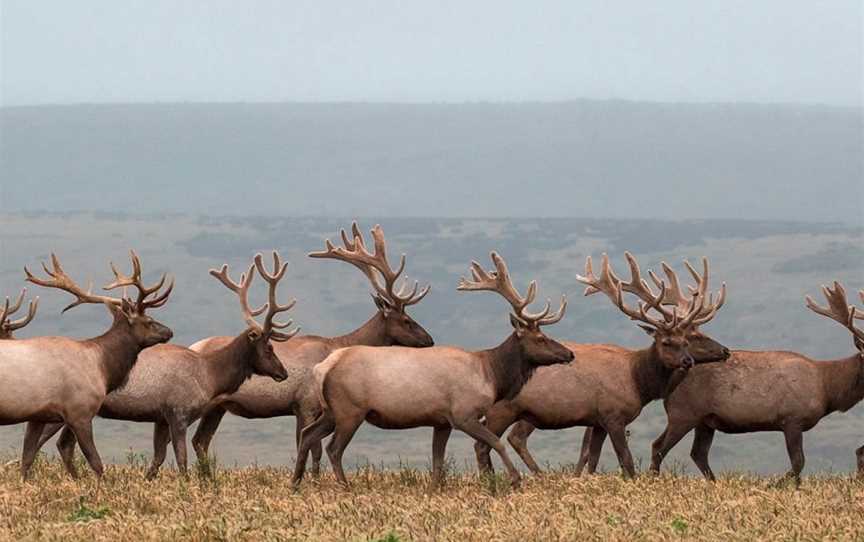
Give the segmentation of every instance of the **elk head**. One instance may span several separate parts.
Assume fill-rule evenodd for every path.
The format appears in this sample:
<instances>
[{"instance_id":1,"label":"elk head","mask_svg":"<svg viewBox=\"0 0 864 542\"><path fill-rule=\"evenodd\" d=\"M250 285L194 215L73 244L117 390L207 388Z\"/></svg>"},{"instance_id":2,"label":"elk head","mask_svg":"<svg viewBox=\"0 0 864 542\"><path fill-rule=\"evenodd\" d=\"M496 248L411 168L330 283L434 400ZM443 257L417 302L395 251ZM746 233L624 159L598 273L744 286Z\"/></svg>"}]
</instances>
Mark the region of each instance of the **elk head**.
<instances>
[{"instance_id":1,"label":"elk head","mask_svg":"<svg viewBox=\"0 0 864 542\"><path fill-rule=\"evenodd\" d=\"M490 255L495 267L494 271L485 271L480 264L475 261L471 262L472 281L461 277L457 290L464 291L473 291L484 290L497 292L511 304L513 311L510 315L510 321L513 328L513 335L519 348L522 359L533 365L545 365L572 361L574 357L573 352L560 343L546 336L541 330L541 326L557 323L564 316L567 303L564 295L557 313L550 315L551 301L547 301L545 308L537 313L526 313L527 306L535 300L537 288L536 281L530 281L525 298L521 296L513 285L505 262L494 250Z\"/></svg>"},{"instance_id":2,"label":"elk head","mask_svg":"<svg viewBox=\"0 0 864 542\"><path fill-rule=\"evenodd\" d=\"M224 263L220 270L211 269L209 272L230 290L238 295L243 317L248 326L245 333L249 343L251 355L247 360L252 373L272 378L278 382L286 379L289 374L275 352L270 341L282 342L287 341L299 332L299 327L287 332L278 331L290 327L294 321L278 322L273 319L277 314L288 311L296 304L296 299L284 305L278 305L276 296L278 283L282 280L287 269L287 263L283 263L278 253L273 250L274 269L272 273L268 272L263 262L263 257L260 253L255 256L254 261L245 273L241 274L239 283L234 282L228 275L228 265ZM248 292L256 270L268 284L268 302L256 309L251 309L248 302ZM254 318L265 312L264 324L258 323Z\"/></svg>"},{"instance_id":3,"label":"elk head","mask_svg":"<svg viewBox=\"0 0 864 542\"><path fill-rule=\"evenodd\" d=\"M819 314L837 321L852 333L854 346L858 349L861 356L864 361L864 331L855 325L855 319L864 319L864 314L859 314L855 306L847 304L847 298L845 290L839 282L833 282L833 289L822 285L822 291L828 303L828 307L820 307L809 295L805 297L808 308ZM864 304L864 290L859 290L859 297Z\"/></svg>"},{"instance_id":4,"label":"elk head","mask_svg":"<svg viewBox=\"0 0 864 542\"><path fill-rule=\"evenodd\" d=\"M585 296L600 292L607 295L619 309L633 320L644 322L640 325L653 339L658 359L668 369L690 368L696 363L723 361L731 354L728 349L701 332L698 328L712 319L725 301L726 287L724 282L716 298L708 291L709 266L707 258L703 258L703 271L701 275L685 260L685 265L697 284L689 287L690 295L685 295L681 289L677 275L665 262L661 264L669 282L662 280L654 273L649 271L649 275L660 292L656 293L642 277L637 261L630 252L625 252L631 274L630 282L625 282L618 278L612 270L607 255L603 254L600 277L594 275L591 257L586 260L585 276L577 275L576 279L586 285ZM635 295L640 301L637 308L627 306L624 301L624 292ZM652 316L649 311L655 312L659 316Z\"/></svg>"},{"instance_id":5,"label":"elk head","mask_svg":"<svg viewBox=\"0 0 864 542\"><path fill-rule=\"evenodd\" d=\"M16 320L10 320L10 317L16 313L21 308L26 292L26 288L23 288L15 302L10 305L10 297L6 297L4 306L0 313L0 339L13 339L13 332L26 326L34 318L37 308L39 299L38 296L30 301L27 315Z\"/></svg>"},{"instance_id":6,"label":"elk head","mask_svg":"<svg viewBox=\"0 0 864 542\"><path fill-rule=\"evenodd\" d=\"M344 247L335 247L329 239L325 239L325 250L308 254L313 258L324 258L340 260L351 264L361 270L368 279L375 291L372 295L375 304L383 321L386 335L392 344L411 347L426 347L434 345L434 341L427 331L407 314L406 308L417 303L425 297L431 289L429 285L418 291L420 285L416 280L410 289L409 281L405 278L400 288L396 289L396 284L406 265L406 255L402 253L398 268L394 271L389 262L386 253L386 245L383 230L378 224L371 231L374 244L374 254L368 251L358 225L355 221L352 225L352 238L350 239L344 229L339 230Z\"/></svg>"},{"instance_id":7,"label":"elk head","mask_svg":"<svg viewBox=\"0 0 864 542\"><path fill-rule=\"evenodd\" d=\"M91 294L92 286L86 291L79 287L63 270L56 255L51 254L52 269L43 263L42 266L49 279L41 279L36 277L25 267L26 280L41 286L64 290L75 296L76 300L64 308L62 313L81 304L102 303L107 307L114 317L114 325L126 328L139 346L144 348L169 341L173 335L172 331L146 314L147 309L160 307L166 303L174 285L173 279L160 294L168 276L164 273L158 282L148 287L143 284L140 259L134 251L130 251L133 270L130 276L124 275L110 262L111 269L115 276L115 281L102 288L107 291L119 288L124 288L124 295L120 298ZM125 290L128 286L138 290L137 300L125 297Z\"/></svg>"}]
</instances>

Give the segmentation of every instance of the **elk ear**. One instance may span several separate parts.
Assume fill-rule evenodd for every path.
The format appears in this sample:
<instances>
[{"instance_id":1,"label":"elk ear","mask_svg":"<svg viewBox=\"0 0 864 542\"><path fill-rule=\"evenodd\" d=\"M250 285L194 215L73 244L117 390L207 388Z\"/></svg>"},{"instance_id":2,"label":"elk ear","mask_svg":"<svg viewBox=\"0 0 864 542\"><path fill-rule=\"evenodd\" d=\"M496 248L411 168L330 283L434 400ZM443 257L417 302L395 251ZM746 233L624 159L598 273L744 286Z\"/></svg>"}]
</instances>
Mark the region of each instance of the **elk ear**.
<instances>
[{"instance_id":1,"label":"elk ear","mask_svg":"<svg viewBox=\"0 0 864 542\"><path fill-rule=\"evenodd\" d=\"M656 333L656 329L652 327L645 325L639 324L639 327L643 329L649 336L654 337L655 337Z\"/></svg>"},{"instance_id":2,"label":"elk ear","mask_svg":"<svg viewBox=\"0 0 864 542\"><path fill-rule=\"evenodd\" d=\"M393 310L395 310L392 304L387 300L381 296L372 294L373 300L377 308L383 313L385 317L388 317Z\"/></svg>"},{"instance_id":3,"label":"elk ear","mask_svg":"<svg viewBox=\"0 0 864 542\"><path fill-rule=\"evenodd\" d=\"M257 329L251 328L247 333L247 337L250 342L250 343L254 343L260 339L262 335L261 331Z\"/></svg>"},{"instance_id":4,"label":"elk ear","mask_svg":"<svg viewBox=\"0 0 864 542\"><path fill-rule=\"evenodd\" d=\"M522 337L525 329L524 325L516 316L511 313L509 317L511 325L515 330L518 337Z\"/></svg>"},{"instance_id":5,"label":"elk ear","mask_svg":"<svg viewBox=\"0 0 864 542\"><path fill-rule=\"evenodd\" d=\"M121 300L121 304L119 307L113 304L105 304L116 318L122 317L126 319L128 323L132 324L132 318L136 313L135 306L125 297Z\"/></svg>"}]
</instances>

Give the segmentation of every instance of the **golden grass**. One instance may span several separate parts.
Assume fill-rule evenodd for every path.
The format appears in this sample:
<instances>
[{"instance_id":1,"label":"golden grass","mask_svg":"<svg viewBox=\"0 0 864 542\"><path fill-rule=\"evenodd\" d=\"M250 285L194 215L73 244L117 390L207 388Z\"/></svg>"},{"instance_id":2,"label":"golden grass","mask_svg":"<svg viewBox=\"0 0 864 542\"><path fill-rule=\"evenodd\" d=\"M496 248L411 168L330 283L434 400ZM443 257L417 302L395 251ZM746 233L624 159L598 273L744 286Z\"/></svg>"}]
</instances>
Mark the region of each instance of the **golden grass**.
<instances>
[{"instance_id":1,"label":"golden grass","mask_svg":"<svg viewBox=\"0 0 864 542\"><path fill-rule=\"evenodd\" d=\"M522 489L510 491L501 477L481 478L472 474L452 474L443 491L427 493L428 472L409 469L389 470L363 469L351 475L352 490L342 490L328 473L317 481L308 478L296 494L288 486L289 471L283 468L218 469L211 482L194 474L185 482L171 469L164 469L156 482L143 481L143 465L109 466L99 488L91 474L78 483L67 479L58 462L39 460L32 482L20 482L15 464L0 467L0 539L89 540L437 540L596 540L669 539L720 540L864 539L864 485L847 476L806 477L799 491L789 486L774 488L770 478L728 475L713 485L697 478L671 474L628 481L612 474L576 478L565 471L525 478Z\"/></svg>"}]
</instances>

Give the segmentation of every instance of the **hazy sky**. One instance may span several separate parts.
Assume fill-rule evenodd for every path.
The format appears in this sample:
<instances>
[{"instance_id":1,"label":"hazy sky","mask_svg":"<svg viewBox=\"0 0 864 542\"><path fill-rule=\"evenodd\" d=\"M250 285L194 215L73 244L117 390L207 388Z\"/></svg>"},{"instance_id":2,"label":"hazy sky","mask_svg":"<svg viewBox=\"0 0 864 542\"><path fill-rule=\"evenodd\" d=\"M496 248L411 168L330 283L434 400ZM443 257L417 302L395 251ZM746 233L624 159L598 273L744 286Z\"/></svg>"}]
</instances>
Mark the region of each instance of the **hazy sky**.
<instances>
[{"instance_id":1,"label":"hazy sky","mask_svg":"<svg viewBox=\"0 0 864 542\"><path fill-rule=\"evenodd\" d=\"M0 103L7 105L80 102L218 101L537 101L583 98L615 98L662 101L721 101L800 102L862 106L862 0L802 1L556 1L319 1L77 1L0 0L2 35L0 46Z\"/></svg>"}]
</instances>

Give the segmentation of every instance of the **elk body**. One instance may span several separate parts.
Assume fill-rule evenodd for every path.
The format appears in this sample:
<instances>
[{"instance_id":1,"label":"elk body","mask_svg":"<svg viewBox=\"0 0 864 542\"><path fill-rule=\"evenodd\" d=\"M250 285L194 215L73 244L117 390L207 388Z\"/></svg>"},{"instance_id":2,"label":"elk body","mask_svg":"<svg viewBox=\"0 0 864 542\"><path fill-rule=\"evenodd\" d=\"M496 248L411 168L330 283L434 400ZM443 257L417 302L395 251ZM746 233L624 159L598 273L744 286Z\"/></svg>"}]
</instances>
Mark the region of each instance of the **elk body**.
<instances>
[{"instance_id":1,"label":"elk body","mask_svg":"<svg viewBox=\"0 0 864 542\"><path fill-rule=\"evenodd\" d=\"M146 474L148 479L154 478L165 459L168 441L172 442L176 461L181 474L185 475L187 470L186 433L188 426L197 420L209 405L221 396L234 392L253 374L279 381L287 378L287 372L277 357L270 341L278 343L289 340L297 330L285 333L278 330L289 327L291 322L281 323L274 320L275 316L292 308L294 304L281 305L277 303L276 290L288 267L274 250L274 272L267 272L259 253L237 284L229 277L227 263L219 270L210 270L211 274L238 296L242 315L247 327L222 347L201 353L176 345L157 345L141 352L125 386L108 395L99 411L99 417L128 421L154 423L153 443L154 451L152 463ZM66 426L58 440L57 446L66 469L74 477L78 477L73 463L75 435ZM248 294L256 272L268 283L268 302L263 306L254 310L249 307ZM44 429L39 446L49 439L63 424L55 424ZM263 324L258 323L254 317L265 312Z\"/></svg>"},{"instance_id":2,"label":"elk body","mask_svg":"<svg viewBox=\"0 0 864 542\"><path fill-rule=\"evenodd\" d=\"M663 267L670 285L651 274L660 291L655 294L642 278L635 257L626 253L631 272L631 280L623 283L613 272L605 254L599 279L593 274L590 256L586 264L586 276L576 278L587 285L585 295L603 292L628 316L647 325L642 326L655 340L649 348L633 350L614 345L564 342L578 361L570 364L540 367L516 396L496 403L487 413L485 423L490 431L499 436L515 423L507 438L528 467L536 473L541 470L527 448L527 439L535 429L559 429L577 426L594 426L595 445L601 446L605 435L610 436L624 474L633 477L636 469L626 439L626 428L649 402L664 396L676 371L688 369L694 363L724 360L728 355L728 350L699 331L698 327L713 318L725 299L725 285L716 302L708 299L708 262L703 260L704 270L701 276L687 264L697 283L692 296L685 295L673 270L664 263ZM475 450L481 471L492 471L488 446L478 441ZM625 292L635 294L642 300L638 309L627 307L622 299ZM659 313L659 317L649 317L648 309Z\"/></svg>"},{"instance_id":3,"label":"elk body","mask_svg":"<svg viewBox=\"0 0 864 542\"><path fill-rule=\"evenodd\" d=\"M7 339L12 339L15 331L24 327L31 322L35 315L38 305L39 298L37 297L30 301L27 315L15 320L9 319L21 308L26 292L26 288L23 288L16 301L10 305L10 300L7 296L3 308L0 312L0 340Z\"/></svg>"},{"instance_id":4,"label":"elk body","mask_svg":"<svg viewBox=\"0 0 864 542\"><path fill-rule=\"evenodd\" d=\"M92 422L106 395L124 384L142 349L171 340L172 331L146 314L146 309L163 306L172 290L173 283L160 293L167 277L149 288L142 284L140 261L133 251L132 256L133 272L131 276L125 276L112 266L116 280L104 289L134 287L138 292L137 301L96 295L77 286L62 268L56 256L51 256L53 269L43 266L50 278L41 280L25 269L28 281L47 287L62 289L76 296L76 300L64 310L86 303L104 304L113 315L113 324L107 332L95 338L84 340L77 340L61 337L40 337L28 339L0 341L0 425L28 422L21 466L25 478L34 458L39 436L45 423L64 422L77 438L87 461L97 476L102 476L103 466L93 439Z\"/></svg>"},{"instance_id":5,"label":"elk body","mask_svg":"<svg viewBox=\"0 0 864 542\"><path fill-rule=\"evenodd\" d=\"M847 303L845 291L836 281L833 288L822 287L829 307L820 307L808 295L806 304L812 310L839 322L851 332L859 353L844 359L828 361L814 361L798 353L779 351L735 351L727 363L699 366L663 401L668 416L666 430L653 442L651 469L657 473L665 456L683 436L695 429L691 457L705 477L710 480L716 479L707 460L715 431L727 433L744 433L764 431L783 431L792 468L785 476L800 484L800 473L804 466L803 433L815 426L822 418L835 411L845 412L864 398L864 333L853 321L862 317ZM856 450L859 476L864 475L864 446ZM864 302L864 291L859 294Z\"/></svg>"},{"instance_id":6,"label":"elk body","mask_svg":"<svg viewBox=\"0 0 864 542\"><path fill-rule=\"evenodd\" d=\"M373 299L378 310L376 314L362 326L349 334L340 337L298 336L288 342L275 344L276 352L289 376L282 382L254 376L235 392L221 397L210 406L204 415L193 438L193 445L200 461L206 458L211 441L226 411L250 419L293 415L297 418L296 440L299 445L301 430L320 415L321 409L310 370L336 349L354 345L423 347L433 345L430 335L407 314L406 308L418 302L430 291L428 286L418 293L418 284L410 292L405 288L395 290L396 282L405 268L405 255L401 256L400 266L394 271L387 260L385 239L382 228L376 225L371 232L374 242L374 253L368 252L358 226L355 222L352 226L352 238L342 229L341 234L344 247L335 247L327 239L324 251L311 253L310 257L342 260L359 268L367 277L375 290ZM212 337L193 344L192 349L203 353L219 348L230 341L231 337ZM322 448L319 443L312 450L313 473L318 473Z\"/></svg>"},{"instance_id":7,"label":"elk body","mask_svg":"<svg viewBox=\"0 0 864 542\"><path fill-rule=\"evenodd\" d=\"M476 262L472 263L473 280L461 279L458 290L487 290L500 293L514 308L509 318L515 331L496 348L473 352L453 347L436 347L416 349L402 347L382 348L355 346L338 350L313 369L316 385L324 410L321 416L303 430L293 481L295 488L302 478L309 449L330 433L335 433L327 446L327 452L339 482L348 485L341 462L343 453L356 430L365 421L384 429L401 429L425 426L433 427L433 485L439 484L442 478L445 448L453 427L495 449L508 469L512 484L518 484L520 477L499 439L481 424L480 420L497 400L515 397L538 365L567 362L573 359L573 353L541 332L540 326L559 322L567 306L564 298L557 313L550 316L550 305L535 315L525 311L536 295L536 281L530 284L524 298L513 287L505 262L493 251L492 257L496 270L488 273Z\"/></svg>"}]
</instances>

